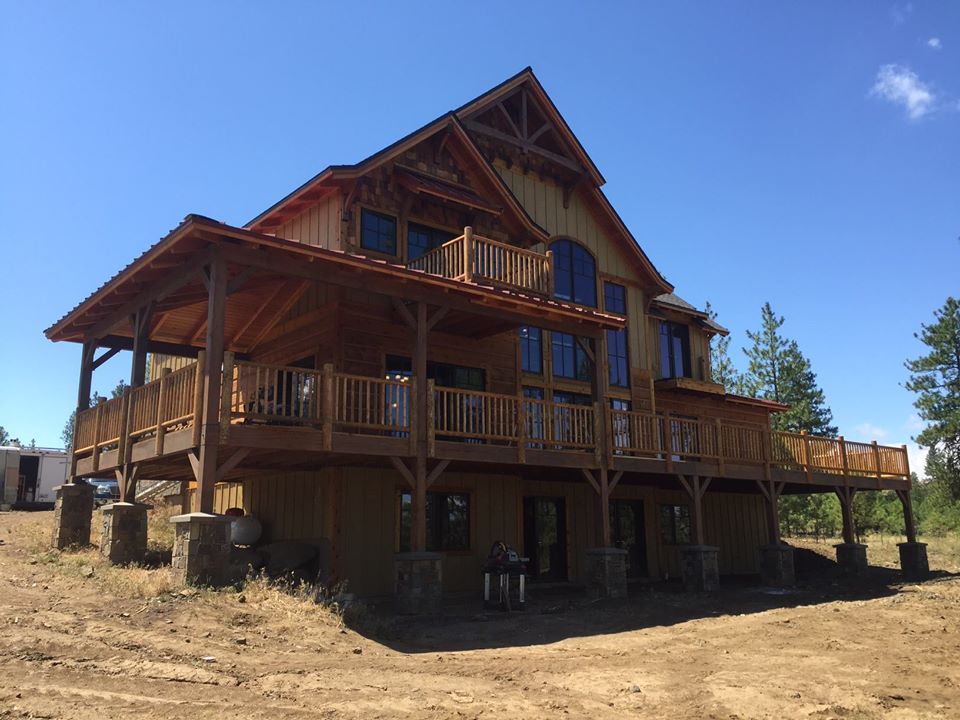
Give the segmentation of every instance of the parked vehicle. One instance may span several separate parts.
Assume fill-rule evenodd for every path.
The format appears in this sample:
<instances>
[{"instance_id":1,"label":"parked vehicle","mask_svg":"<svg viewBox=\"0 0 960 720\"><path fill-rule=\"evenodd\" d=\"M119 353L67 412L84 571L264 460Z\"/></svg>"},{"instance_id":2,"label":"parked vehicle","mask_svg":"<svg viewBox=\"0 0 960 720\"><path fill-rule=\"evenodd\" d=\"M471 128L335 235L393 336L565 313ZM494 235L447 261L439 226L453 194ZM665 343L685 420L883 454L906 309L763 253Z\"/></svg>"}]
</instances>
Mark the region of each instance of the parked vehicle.
<instances>
[{"instance_id":1,"label":"parked vehicle","mask_svg":"<svg viewBox=\"0 0 960 720\"><path fill-rule=\"evenodd\" d=\"M47 448L22 448L14 446L0 447L0 482L2 486L0 497L0 504L15 509L47 509L53 507L55 499L53 488L65 483L68 464L68 454L63 450Z\"/></svg>"},{"instance_id":2,"label":"parked vehicle","mask_svg":"<svg viewBox=\"0 0 960 720\"><path fill-rule=\"evenodd\" d=\"M95 487L94 498L94 502L96 506L104 505L119 500L120 496L119 484L116 480L98 479L92 479L87 481Z\"/></svg>"}]
</instances>

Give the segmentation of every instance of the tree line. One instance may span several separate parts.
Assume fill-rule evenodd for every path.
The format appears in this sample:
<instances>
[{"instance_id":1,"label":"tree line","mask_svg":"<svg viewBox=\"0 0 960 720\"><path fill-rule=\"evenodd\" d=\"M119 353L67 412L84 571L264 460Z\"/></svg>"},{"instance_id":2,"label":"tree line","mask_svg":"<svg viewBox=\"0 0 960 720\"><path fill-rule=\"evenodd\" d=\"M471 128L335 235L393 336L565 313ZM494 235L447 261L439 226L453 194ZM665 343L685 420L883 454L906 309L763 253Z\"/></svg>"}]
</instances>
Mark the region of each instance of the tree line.
<instances>
[{"instance_id":1,"label":"tree line","mask_svg":"<svg viewBox=\"0 0 960 720\"><path fill-rule=\"evenodd\" d=\"M928 451L923 480L913 473L912 501L919 531L934 534L960 531L960 302L951 297L934 314L934 323L924 324L915 336L925 345L926 355L904 362L910 376L904 386L916 395L915 406L925 426L914 440ZM760 328L746 332L747 344L741 349L748 363L742 372L730 353L731 336L717 336L711 344L711 363L713 380L724 385L728 392L771 400L791 406L789 411L772 415L772 429L830 436L838 434L831 410L809 359L803 354L797 342L781 333L785 318L776 314L768 301L761 309ZM842 525L839 500L832 492L783 496L780 505L780 519L784 535L838 536ZM858 536L870 533L898 535L904 531L903 509L894 492L862 492L856 494L853 509ZM714 321L717 315L708 303L707 310Z\"/></svg>"}]
</instances>

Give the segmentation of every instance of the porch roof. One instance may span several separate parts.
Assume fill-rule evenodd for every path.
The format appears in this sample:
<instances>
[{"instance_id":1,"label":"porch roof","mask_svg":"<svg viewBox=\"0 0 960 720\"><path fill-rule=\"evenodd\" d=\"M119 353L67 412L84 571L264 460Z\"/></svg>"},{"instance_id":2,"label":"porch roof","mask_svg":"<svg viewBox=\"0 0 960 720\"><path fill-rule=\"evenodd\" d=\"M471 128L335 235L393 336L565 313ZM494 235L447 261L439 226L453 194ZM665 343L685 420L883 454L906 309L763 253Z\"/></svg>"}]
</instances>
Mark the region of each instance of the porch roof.
<instances>
[{"instance_id":1,"label":"porch roof","mask_svg":"<svg viewBox=\"0 0 960 720\"><path fill-rule=\"evenodd\" d=\"M236 350L244 350L252 340L251 313L282 316L311 281L358 288L406 299L445 305L461 314L486 315L491 333L504 324L528 324L594 336L604 329L620 329L626 319L604 312L518 292L436 276L379 259L320 248L232 226L198 215L188 215L184 221L45 331L49 340L81 342L112 337L131 338L130 314L153 302L154 324L150 339L198 347L206 315L207 292L202 271L205 259L218 252L226 259L240 308L226 328ZM288 283L285 290L277 281Z\"/></svg>"}]
</instances>

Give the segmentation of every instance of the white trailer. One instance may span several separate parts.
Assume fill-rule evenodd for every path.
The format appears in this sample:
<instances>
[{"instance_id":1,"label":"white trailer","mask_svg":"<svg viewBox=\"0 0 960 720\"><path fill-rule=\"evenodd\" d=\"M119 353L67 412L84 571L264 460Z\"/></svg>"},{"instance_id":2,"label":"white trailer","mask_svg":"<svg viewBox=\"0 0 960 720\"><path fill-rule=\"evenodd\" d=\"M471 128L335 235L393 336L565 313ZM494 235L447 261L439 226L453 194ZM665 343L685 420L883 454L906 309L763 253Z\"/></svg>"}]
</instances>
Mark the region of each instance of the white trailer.
<instances>
[{"instance_id":1,"label":"white trailer","mask_svg":"<svg viewBox=\"0 0 960 720\"><path fill-rule=\"evenodd\" d=\"M17 509L36 509L53 508L55 499L53 489L65 482L68 469L68 454L63 450L47 448L21 448L14 446L0 447L0 480L3 484L0 505Z\"/></svg>"}]
</instances>

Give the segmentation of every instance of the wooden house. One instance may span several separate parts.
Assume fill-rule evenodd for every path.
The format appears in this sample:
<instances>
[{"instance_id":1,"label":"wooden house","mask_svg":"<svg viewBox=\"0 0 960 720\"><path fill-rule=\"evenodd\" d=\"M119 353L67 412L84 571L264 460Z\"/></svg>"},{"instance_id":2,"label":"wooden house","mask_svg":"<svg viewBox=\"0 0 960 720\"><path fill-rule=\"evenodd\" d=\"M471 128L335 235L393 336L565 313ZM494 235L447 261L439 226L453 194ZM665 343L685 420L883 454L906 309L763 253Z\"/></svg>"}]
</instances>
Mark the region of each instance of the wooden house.
<instances>
[{"instance_id":1,"label":"wooden house","mask_svg":"<svg viewBox=\"0 0 960 720\"><path fill-rule=\"evenodd\" d=\"M726 330L675 294L600 189L605 180L529 68L355 165L332 165L239 228L193 214L45 332L51 340L83 343L72 477L117 475L129 500L139 476L194 484L193 516L239 507L261 519L268 540L297 539L320 545L327 572L360 595L413 597L410 607L434 607L438 593L477 590L480 566L493 542L503 540L529 559L530 581L595 584L603 594L621 595L631 579L683 576L691 587L708 588L723 574L790 575L789 551L780 544L775 505L783 492L837 492L844 504L846 546L854 543L849 501L857 490L893 489L902 495L912 541L906 448L770 431L770 414L786 409L777 403L732 394L711 380L709 341ZM88 410L92 370L121 350L132 351L131 392Z\"/></svg>"}]
</instances>

